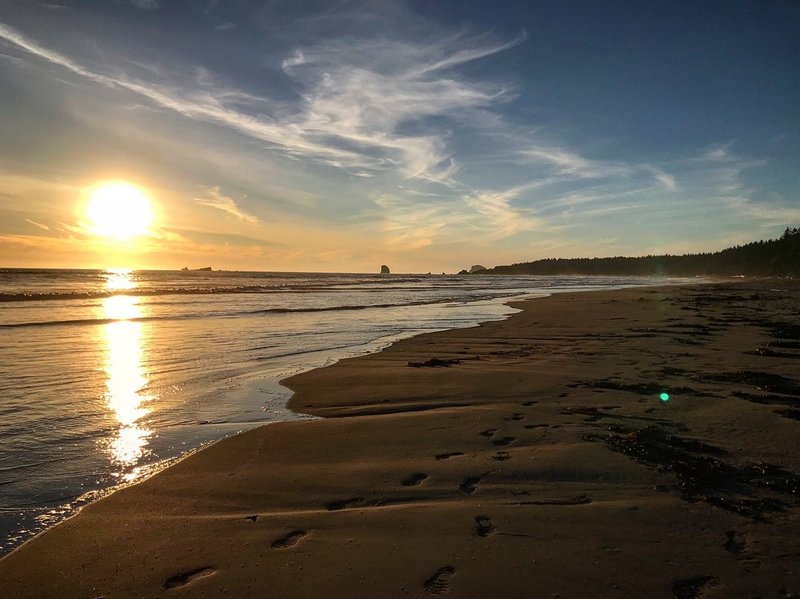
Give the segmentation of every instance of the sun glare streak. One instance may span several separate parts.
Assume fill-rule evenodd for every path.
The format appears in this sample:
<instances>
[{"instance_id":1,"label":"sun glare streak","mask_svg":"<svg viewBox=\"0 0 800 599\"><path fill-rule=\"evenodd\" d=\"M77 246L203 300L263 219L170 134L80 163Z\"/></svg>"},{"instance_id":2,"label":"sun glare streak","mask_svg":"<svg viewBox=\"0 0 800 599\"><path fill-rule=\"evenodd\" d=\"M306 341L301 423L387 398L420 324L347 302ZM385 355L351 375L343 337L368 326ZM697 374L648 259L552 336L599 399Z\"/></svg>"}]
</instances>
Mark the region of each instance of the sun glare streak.
<instances>
[{"instance_id":1,"label":"sun glare streak","mask_svg":"<svg viewBox=\"0 0 800 599\"><path fill-rule=\"evenodd\" d=\"M90 221L90 231L96 235L121 240L125 240L148 234L154 217L152 206L147 194L140 188L130 183L123 181L112 181L99 184L90 191L88 203L86 207L86 213Z\"/></svg>"},{"instance_id":2,"label":"sun glare streak","mask_svg":"<svg viewBox=\"0 0 800 599\"><path fill-rule=\"evenodd\" d=\"M106 276L106 287L108 291L127 291L135 288L137 286L131 277L131 270L115 269L113 270L108 270Z\"/></svg>"},{"instance_id":3,"label":"sun glare streak","mask_svg":"<svg viewBox=\"0 0 800 599\"><path fill-rule=\"evenodd\" d=\"M102 300L105 318L113 320L104 326L106 351L106 403L120 427L108 446L112 461L123 470L117 474L126 481L136 477L136 470L124 472L136 465L145 454L149 438L153 431L136 423L151 411L142 405L153 398L142 392L148 381L145 370L142 365L144 352L143 345L144 332L142 323L132 320L143 317L135 297L124 295L115 295ZM107 287L111 290L130 289L135 286L128 273L120 271L110 274Z\"/></svg>"}]
</instances>

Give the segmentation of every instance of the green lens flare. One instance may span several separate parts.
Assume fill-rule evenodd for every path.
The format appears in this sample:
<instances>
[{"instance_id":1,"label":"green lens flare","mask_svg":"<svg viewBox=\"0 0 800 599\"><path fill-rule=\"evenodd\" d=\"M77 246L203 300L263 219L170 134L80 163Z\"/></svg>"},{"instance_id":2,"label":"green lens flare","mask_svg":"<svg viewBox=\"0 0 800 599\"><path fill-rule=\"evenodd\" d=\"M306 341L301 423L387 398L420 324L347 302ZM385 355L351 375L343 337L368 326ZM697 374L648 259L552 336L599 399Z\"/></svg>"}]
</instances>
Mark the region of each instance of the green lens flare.
<instances>
[{"instance_id":1,"label":"green lens flare","mask_svg":"<svg viewBox=\"0 0 800 599\"><path fill-rule=\"evenodd\" d=\"M665 392L662 392L660 395L660 400L663 402L667 402L670 398L669 394Z\"/></svg>"}]
</instances>

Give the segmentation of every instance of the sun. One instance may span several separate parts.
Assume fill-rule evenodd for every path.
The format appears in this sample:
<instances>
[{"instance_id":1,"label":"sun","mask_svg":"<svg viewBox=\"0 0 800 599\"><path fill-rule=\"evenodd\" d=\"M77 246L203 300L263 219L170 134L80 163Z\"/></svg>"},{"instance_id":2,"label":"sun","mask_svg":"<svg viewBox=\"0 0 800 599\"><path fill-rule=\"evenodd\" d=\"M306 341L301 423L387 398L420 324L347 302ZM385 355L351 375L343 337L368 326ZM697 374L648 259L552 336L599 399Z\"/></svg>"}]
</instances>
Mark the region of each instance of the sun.
<instances>
[{"instance_id":1,"label":"sun","mask_svg":"<svg viewBox=\"0 0 800 599\"><path fill-rule=\"evenodd\" d=\"M137 186L131 183L123 181L112 181L99 184L91 191L86 211L88 217L91 223L93 233L102 236L123 240L147 234L153 219L153 212L150 200L145 192Z\"/></svg>"}]
</instances>

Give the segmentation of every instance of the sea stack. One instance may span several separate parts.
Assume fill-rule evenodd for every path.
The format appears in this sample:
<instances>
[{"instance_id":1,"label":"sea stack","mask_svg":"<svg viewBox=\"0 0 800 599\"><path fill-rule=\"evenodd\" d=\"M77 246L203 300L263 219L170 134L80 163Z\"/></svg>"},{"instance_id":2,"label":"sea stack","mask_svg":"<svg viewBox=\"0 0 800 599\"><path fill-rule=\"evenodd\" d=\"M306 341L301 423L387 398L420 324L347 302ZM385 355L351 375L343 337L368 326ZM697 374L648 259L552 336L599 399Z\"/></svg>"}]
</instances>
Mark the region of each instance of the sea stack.
<instances>
[{"instance_id":1,"label":"sea stack","mask_svg":"<svg viewBox=\"0 0 800 599\"><path fill-rule=\"evenodd\" d=\"M482 271L487 270L485 266L479 265L474 265L470 268L469 273L472 274Z\"/></svg>"},{"instance_id":2,"label":"sea stack","mask_svg":"<svg viewBox=\"0 0 800 599\"><path fill-rule=\"evenodd\" d=\"M382 265L380 269L380 273L383 274L390 274L390 270L388 266L386 265Z\"/></svg>"}]
</instances>

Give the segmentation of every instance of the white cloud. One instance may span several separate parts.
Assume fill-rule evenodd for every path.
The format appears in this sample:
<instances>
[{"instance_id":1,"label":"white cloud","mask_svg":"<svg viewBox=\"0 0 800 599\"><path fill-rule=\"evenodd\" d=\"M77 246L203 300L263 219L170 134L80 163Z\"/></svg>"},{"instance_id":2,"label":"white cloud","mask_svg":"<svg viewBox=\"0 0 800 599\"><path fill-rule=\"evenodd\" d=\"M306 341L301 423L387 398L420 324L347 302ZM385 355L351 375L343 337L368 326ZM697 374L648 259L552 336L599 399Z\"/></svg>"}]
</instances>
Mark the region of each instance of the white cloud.
<instances>
[{"instance_id":1,"label":"white cloud","mask_svg":"<svg viewBox=\"0 0 800 599\"><path fill-rule=\"evenodd\" d=\"M587 158L577 153L560 147L543 145L532 145L521 150L520 154L533 163L547 166L553 171L555 175L563 180L576 179L607 179L614 178L624 180L630 179L643 173L647 173L669 191L678 191L676 178L659 167L649 164L626 163L619 161L595 160Z\"/></svg>"},{"instance_id":2,"label":"white cloud","mask_svg":"<svg viewBox=\"0 0 800 599\"><path fill-rule=\"evenodd\" d=\"M231 197L222 195L219 185L206 189L206 197L202 198L194 198L195 201L202 205L223 211L234 216L241 221L250 224L259 224L259 218L242 210Z\"/></svg>"},{"instance_id":3,"label":"white cloud","mask_svg":"<svg viewBox=\"0 0 800 599\"><path fill-rule=\"evenodd\" d=\"M609 162L590 160L576 153L557 147L551 147L540 145L533 145L521 151L521 154L535 162L543 163L555 168L557 173L578 178L592 178L605 177L629 173L629 167Z\"/></svg>"},{"instance_id":4,"label":"white cloud","mask_svg":"<svg viewBox=\"0 0 800 599\"><path fill-rule=\"evenodd\" d=\"M402 176L449 184L458 167L446 142L447 132L420 126L423 120L432 117L462 119L472 110L489 107L508 98L508 90L500 86L474 83L452 73L452 68L507 49L519 41L493 42L485 37L471 39L457 36L426 44L384 39L362 41L330 42L298 51L282 62L282 67L304 90L300 104L291 111L264 98L228 89L216 89L208 76L201 77L201 88L181 89L165 84L132 79L127 76L100 72L27 38L8 26L0 24L0 37L31 54L99 84L133 93L188 118L220 125L264 142L289 156L312 158L324 164L351 171L394 171ZM255 115L236 109L243 102L260 104L260 115ZM417 126L421 133L400 132L407 126Z\"/></svg>"},{"instance_id":5,"label":"white cloud","mask_svg":"<svg viewBox=\"0 0 800 599\"><path fill-rule=\"evenodd\" d=\"M658 182L659 182L668 190L674 192L679 190L678 185L675 177L656 167L650 166L643 167L650 172Z\"/></svg>"},{"instance_id":6,"label":"white cloud","mask_svg":"<svg viewBox=\"0 0 800 599\"><path fill-rule=\"evenodd\" d=\"M530 209L525 209L513 206L513 201L536 184L517 186L502 190L486 190L469 194L464 197L464 203L480 218L472 221L475 226L486 230L489 237L493 239L503 239L524 231L534 231L546 228L545 221L535 216L535 212Z\"/></svg>"}]
</instances>

